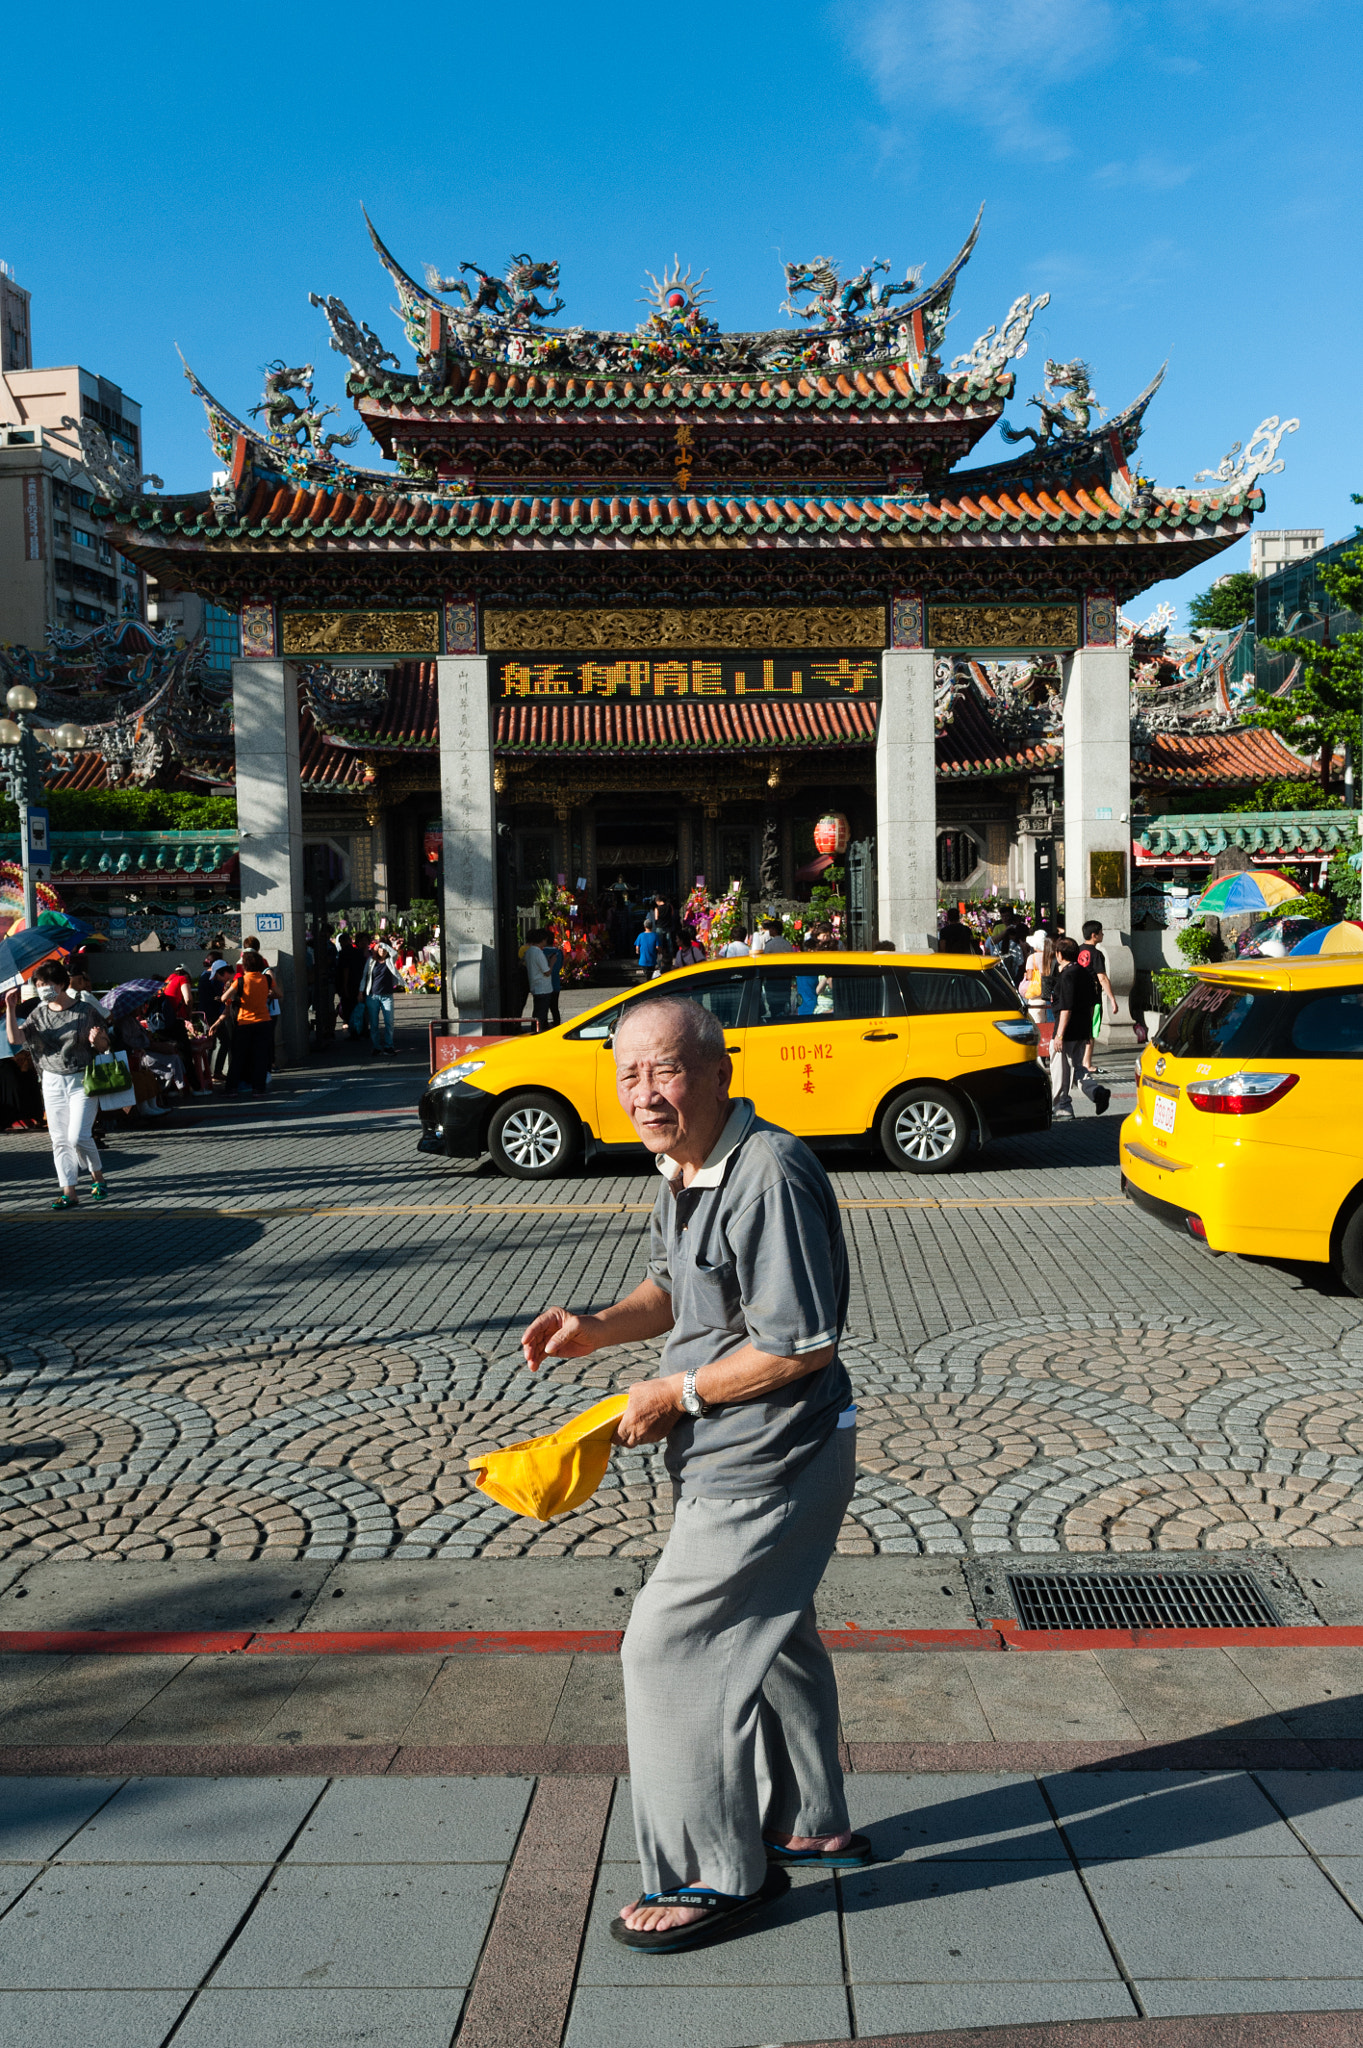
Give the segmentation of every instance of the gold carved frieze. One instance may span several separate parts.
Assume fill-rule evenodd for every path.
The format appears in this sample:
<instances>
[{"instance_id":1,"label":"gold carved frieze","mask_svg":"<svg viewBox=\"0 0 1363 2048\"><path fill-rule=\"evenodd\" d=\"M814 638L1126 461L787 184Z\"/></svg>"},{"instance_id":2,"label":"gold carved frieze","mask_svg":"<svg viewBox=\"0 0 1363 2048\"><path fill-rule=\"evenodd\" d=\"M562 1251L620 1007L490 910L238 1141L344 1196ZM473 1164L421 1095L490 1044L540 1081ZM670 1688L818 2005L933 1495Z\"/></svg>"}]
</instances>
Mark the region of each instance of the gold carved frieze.
<instances>
[{"instance_id":1,"label":"gold carved frieze","mask_svg":"<svg viewBox=\"0 0 1363 2048\"><path fill-rule=\"evenodd\" d=\"M284 612L282 619L282 651L285 656L310 655L315 656L360 654L437 655L440 649L439 613L433 609L417 611Z\"/></svg>"},{"instance_id":2,"label":"gold carved frieze","mask_svg":"<svg viewBox=\"0 0 1363 2048\"><path fill-rule=\"evenodd\" d=\"M1080 643L1079 605L1067 604L954 606L929 604L926 644L934 650L961 651L981 649L1070 650Z\"/></svg>"},{"instance_id":3,"label":"gold carved frieze","mask_svg":"<svg viewBox=\"0 0 1363 2048\"><path fill-rule=\"evenodd\" d=\"M657 648L764 648L863 647L881 649L886 645L885 608L877 605L838 607L672 607L575 610L484 610L483 619L484 646L491 652Z\"/></svg>"}]
</instances>

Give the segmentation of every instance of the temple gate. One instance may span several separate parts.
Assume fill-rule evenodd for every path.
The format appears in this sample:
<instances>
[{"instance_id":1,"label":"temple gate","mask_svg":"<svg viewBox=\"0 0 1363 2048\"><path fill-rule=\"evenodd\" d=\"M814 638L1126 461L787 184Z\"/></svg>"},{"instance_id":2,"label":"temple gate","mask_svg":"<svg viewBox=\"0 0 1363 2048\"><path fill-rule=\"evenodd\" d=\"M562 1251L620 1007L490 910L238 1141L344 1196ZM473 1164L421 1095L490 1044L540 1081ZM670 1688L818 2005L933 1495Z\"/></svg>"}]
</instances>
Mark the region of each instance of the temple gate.
<instances>
[{"instance_id":1,"label":"temple gate","mask_svg":"<svg viewBox=\"0 0 1363 2048\"><path fill-rule=\"evenodd\" d=\"M260 428L225 410L192 374L221 469L210 491L185 497L145 495L138 479L114 479L104 507L114 545L168 586L191 588L240 613L243 643L233 686L243 920L278 955L293 1049L305 1041L302 786L320 755L354 763L332 781L369 807L375 875L410 857L416 802L438 810L450 998L464 1020L499 1011L518 898L541 876L630 891L742 875L756 897L792 893L807 819L836 807L873 860L875 927L899 948L930 944L940 899L963 893L962 860L1030 898L1023 829L1055 843L1068 927L1101 917L1116 989L1130 984L1131 690L1118 606L1232 544L1264 504L1256 466L1240 462L1189 488L1155 486L1133 466L1145 412L1164 374L1108 419L1080 362L1047 362L1036 427L1002 421L1039 299L1024 296L947 368L940 353L953 296L979 230L980 221L932 285L876 264L847 280L828 262L786 265L786 328L726 332L709 316L701 283L675 269L652 281L649 316L631 333L556 327L558 266L517 256L501 279L471 266L419 285L369 230L397 297L413 370L335 298L319 299L359 422L347 435L325 432L310 365L270 367ZM960 832L939 818L939 784L990 784ZM970 470L963 459L1000 422L1014 458ZM364 428L394 469L352 468L346 451Z\"/></svg>"}]
</instances>

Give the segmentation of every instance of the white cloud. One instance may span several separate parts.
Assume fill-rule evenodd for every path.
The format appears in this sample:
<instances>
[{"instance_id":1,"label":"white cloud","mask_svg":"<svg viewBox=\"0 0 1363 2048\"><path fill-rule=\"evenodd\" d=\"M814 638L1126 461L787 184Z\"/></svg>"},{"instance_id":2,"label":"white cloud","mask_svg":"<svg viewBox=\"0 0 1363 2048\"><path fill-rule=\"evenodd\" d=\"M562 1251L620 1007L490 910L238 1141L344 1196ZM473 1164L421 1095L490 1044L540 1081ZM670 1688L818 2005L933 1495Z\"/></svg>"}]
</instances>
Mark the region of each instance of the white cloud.
<instances>
[{"instance_id":1,"label":"white cloud","mask_svg":"<svg viewBox=\"0 0 1363 2048\"><path fill-rule=\"evenodd\" d=\"M1094 173L1096 184L1107 187L1137 188L1149 191L1168 191L1184 184L1192 174L1193 166L1148 153L1131 162L1115 161L1102 166Z\"/></svg>"},{"instance_id":2,"label":"white cloud","mask_svg":"<svg viewBox=\"0 0 1363 2048\"><path fill-rule=\"evenodd\" d=\"M1059 161L1073 153L1071 133L1044 105L1056 90L1104 63L1117 49L1116 21L1109 0L879 0L869 9L839 10L852 49L871 74L882 99L901 110L924 104L946 109L989 130L1003 151Z\"/></svg>"}]
</instances>

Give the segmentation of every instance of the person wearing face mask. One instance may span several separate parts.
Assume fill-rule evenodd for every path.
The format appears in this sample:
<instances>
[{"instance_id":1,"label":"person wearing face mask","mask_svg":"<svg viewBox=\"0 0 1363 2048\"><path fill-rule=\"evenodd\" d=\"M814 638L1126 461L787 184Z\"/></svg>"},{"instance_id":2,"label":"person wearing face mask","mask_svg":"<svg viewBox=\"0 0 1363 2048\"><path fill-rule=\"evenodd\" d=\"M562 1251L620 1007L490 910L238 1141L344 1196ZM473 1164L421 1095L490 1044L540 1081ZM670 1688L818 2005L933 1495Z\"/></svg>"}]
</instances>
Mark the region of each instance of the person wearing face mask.
<instances>
[{"instance_id":1,"label":"person wearing face mask","mask_svg":"<svg viewBox=\"0 0 1363 2048\"><path fill-rule=\"evenodd\" d=\"M109 1049L103 1013L87 996L70 994L68 969L57 961L40 964L33 977L39 1001L26 1018L20 1018L18 989L5 992L6 1028L10 1046L27 1048L39 1070L45 1111L60 1191L54 1210L77 1207L77 1189L82 1166L92 1175L92 1200L103 1201L107 1192L100 1156L92 1135L100 1098L84 1093L85 1073L94 1052Z\"/></svg>"}]
</instances>

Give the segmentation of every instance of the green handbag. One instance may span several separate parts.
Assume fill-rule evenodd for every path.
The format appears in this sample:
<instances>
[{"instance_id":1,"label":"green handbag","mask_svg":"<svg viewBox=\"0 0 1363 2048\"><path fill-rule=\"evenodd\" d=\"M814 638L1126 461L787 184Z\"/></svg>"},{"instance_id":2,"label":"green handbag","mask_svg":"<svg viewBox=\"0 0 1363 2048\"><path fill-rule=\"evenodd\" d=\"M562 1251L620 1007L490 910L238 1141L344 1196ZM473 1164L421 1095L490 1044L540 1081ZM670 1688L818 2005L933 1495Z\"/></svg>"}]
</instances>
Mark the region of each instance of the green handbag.
<instances>
[{"instance_id":1,"label":"green handbag","mask_svg":"<svg viewBox=\"0 0 1363 2048\"><path fill-rule=\"evenodd\" d=\"M110 1051L96 1054L85 1070L83 1086L85 1095L99 1097L121 1092L131 1088L132 1082L125 1054Z\"/></svg>"}]
</instances>

